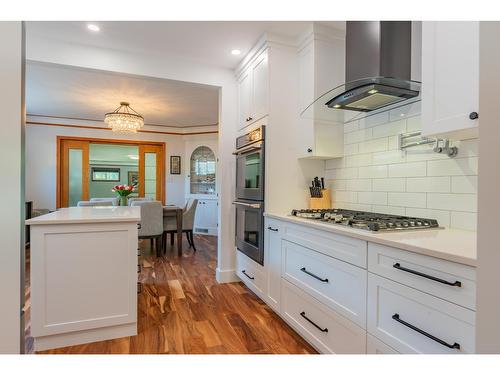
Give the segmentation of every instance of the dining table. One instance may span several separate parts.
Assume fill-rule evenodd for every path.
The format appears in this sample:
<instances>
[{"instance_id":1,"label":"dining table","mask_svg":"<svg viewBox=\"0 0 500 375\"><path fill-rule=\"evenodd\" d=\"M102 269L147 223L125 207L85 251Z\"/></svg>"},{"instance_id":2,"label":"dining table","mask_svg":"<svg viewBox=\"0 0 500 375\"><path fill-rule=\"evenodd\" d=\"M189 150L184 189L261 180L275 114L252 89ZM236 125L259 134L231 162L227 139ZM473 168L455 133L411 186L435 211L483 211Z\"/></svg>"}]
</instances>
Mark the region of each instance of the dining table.
<instances>
[{"instance_id":1,"label":"dining table","mask_svg":"<svg viewBox=\"0 0 500 375\"><path fill-rule=\"evenodd\" d=\"M178 256L182 256L182 218L183 208L180 207L175 205L165 205L167 206L163 206L163 215L164 217L169 216L176 216L177 232L177 246Z\"/></svg>"}]
</instances>

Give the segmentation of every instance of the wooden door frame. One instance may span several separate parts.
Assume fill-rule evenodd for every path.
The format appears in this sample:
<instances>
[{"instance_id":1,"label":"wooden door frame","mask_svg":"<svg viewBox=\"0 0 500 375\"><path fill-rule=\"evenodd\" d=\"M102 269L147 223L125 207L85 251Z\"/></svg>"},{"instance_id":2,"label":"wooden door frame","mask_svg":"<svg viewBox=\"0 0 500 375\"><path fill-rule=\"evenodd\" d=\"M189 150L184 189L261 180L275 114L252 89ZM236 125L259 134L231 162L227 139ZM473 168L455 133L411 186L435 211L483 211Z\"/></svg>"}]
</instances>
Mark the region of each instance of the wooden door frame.
<instances>
[{"instance_id":1,"label":"wooden door frame","mask_svg":"<svg viewBox=\"0 0 500 375\"><path fill-rule=\"evenodd\" d=\"M138 140L124 140L100 138L65 136L57 136L56 139L56 208L61 208L62 204L61 184L62 174L62 152L61 152L63 141L71 140L76 141L87 141L90 143L115 144L131 145L136 146L145 145L160 146L162 154L161 161L159 166L160 170L160 175L162 187L161 192L161 200L163 204L165 204L166 194L166 189L165 178L166 174L165 170L166 146L165 142L146 141Z\"/></svg>"}]
</instances>

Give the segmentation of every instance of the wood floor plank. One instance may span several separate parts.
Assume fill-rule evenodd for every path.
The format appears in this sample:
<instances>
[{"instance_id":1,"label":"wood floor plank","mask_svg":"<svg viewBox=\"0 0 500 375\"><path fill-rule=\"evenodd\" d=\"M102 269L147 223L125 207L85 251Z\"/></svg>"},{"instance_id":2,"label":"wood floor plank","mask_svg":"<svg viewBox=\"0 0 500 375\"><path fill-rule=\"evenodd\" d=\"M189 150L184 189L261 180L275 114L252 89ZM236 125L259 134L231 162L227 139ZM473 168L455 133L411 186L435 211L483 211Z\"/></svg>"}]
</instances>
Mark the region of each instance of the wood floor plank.
<instances>
[{"instance_id":1,"label":"wood floor plank","mask_svg":"<svg viewBox=\"0 0 500 375\"><path fill-rule=\"evenodd\" d=\"M134 336L99 342L45 351L40 353L47 354L167 354L200 354L204 353L217 354L296 354L317 353L314 349L298 335L262 301L242 283L219 284L215 278L217 246L215 237L207 236L195 236L197 251L188 250L189 246L185 240L183 245L185 250L182 257L177 256L176 246L167 246L165 256L157 258L155 252L151 252L148 240L140 243L142 255L140 261L143 266L138 278L142 285L142 293L138 295L138 334ZM26 325L26 352L33 353L33 340L30 336L30 326L28 321ZM26 315L29 319L29 279L25 294L28 301Z\"/></svg>"}]
</instances>

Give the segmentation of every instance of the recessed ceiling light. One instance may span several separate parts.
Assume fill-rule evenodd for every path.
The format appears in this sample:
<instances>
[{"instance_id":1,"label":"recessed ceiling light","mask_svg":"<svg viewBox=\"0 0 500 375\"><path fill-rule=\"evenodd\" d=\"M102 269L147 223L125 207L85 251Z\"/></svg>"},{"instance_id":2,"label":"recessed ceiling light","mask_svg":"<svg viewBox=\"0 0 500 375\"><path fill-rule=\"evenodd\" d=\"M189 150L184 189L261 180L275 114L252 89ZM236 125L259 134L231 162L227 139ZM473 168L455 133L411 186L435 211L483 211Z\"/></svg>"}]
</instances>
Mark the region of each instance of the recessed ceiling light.
<instances>
[{"instance_id":1,"label":"recessed ceiling light","mask_svg":"<svg viewBox=\"0 0 500 375\"><path fill-rule=\"evenodd\" d=\"M239 55L241 54L241 50L237 49L233 49L231 52L232 55Z\"/></svg>"},{"instance_id":2,"label":"recessed ceiling light","mask_svg":"<svg viewBox=\"0 0 500 375\"><path fill-rule=\"evenodd\" d=\"M97 24L87 24L87 28L92 31L95 32L101 31L100 30L99 26L95 25Z\"/></svg>"}]
</instances>

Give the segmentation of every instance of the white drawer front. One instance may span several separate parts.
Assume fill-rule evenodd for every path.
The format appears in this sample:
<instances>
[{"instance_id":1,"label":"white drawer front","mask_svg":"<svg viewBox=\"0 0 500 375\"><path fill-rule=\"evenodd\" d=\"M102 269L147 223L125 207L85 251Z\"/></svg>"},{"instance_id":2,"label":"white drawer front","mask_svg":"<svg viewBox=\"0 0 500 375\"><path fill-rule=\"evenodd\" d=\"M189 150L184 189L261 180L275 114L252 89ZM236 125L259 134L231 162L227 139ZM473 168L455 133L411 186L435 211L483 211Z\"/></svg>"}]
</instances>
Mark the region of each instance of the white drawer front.
<instances>
[{"instance_id":1,"label":"white drawer front","mask_svg":"<svg viewBox=\"0 0 500 375\"><path fill-rule=\"evenodd\" d=\"M236 267L237 267L236 271L237 275L245 285L246 285L260 297L263 298L265 293L266 277L265 272L263 272L262 267L249 258L245 255L238 251L237 252Z\"/></svg>"},{"instance_id":2,"label":"white drawer front","mask_svg":"<svg viewBox=\"0 0 500 375\"><path fill-rule=\"evenodd\" d=\"M370 334L367 334L367 354L399 354L397 351Z\"/></svg>"},{"instance_id":3,"label":"white drawer front","mask_svg":"<svg viewBox=\"0 0 500 375\"><path fill-rule=\"evenodd\" d=\"M364 354L366 351L366 332L354 323L338 314L285 280L282 280L282 315L287 322L299 333L322 353L355 354Z\"/></svg>"},{"instance_id":4,"label":"white drawer front","mask_svg":"<svg viewBox=\"0 0 500 375\"><path fill-rule=\"evenodd\" d=\"M362 327L366 327L366 292L367 274L366 270L306 248L288 241L282 242L284 256L282 273L284 278L301 288L323 303L327 305L342 315L353 321Z\"/></svg>"},{"instance_id":5,"label":"white drawer front","mask_svg":"<svg viewBox=\"0 0 500 375\"><path fill-rule=\"evenodd\" d=\"M284 230L283 238L312 249L327 255L347 262L361 267L366 268L367 260L367 242L362 240L334 234L326 231L318 230L295 224L286 223Z\"/></svg>"},{"instance_id":6,"label":"white drawer front","mask_svg":"<svg viewBox=\"0 0 500 375\"><path fill-rule=\"evenodd\" d=\"M368 243L368 267L369 271L449 301L471 309L475 311L476 287L476 272L475 268L435 258L377 244ZM411 273L418 272L419 274Z\"/></svg>"},{"instance_id":7,"label":"white drawer front","mask_svg":"<svg viewBox=\"0 0 500 375\"><path fill-rule=\"evenodd\" d=\"M369 332L401 353L448 354L454 354L475 353L475 332L474 323L476 314L472 311L378 276L369 273L368 278L368 315L367 324ZM450 345L459 344L460 348L448 348L444 343ZM436 339L442 340L442 344L425 335L431 335Z\"/></svg>"}]
</instances>

